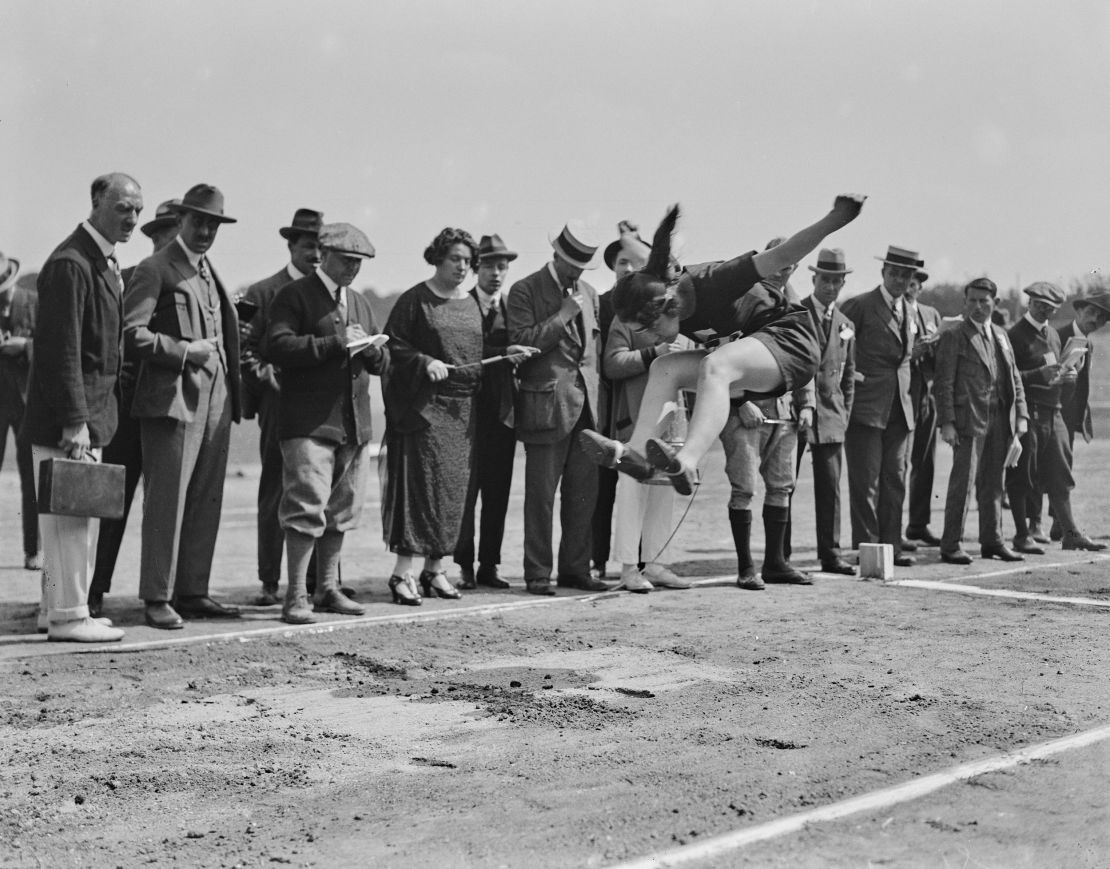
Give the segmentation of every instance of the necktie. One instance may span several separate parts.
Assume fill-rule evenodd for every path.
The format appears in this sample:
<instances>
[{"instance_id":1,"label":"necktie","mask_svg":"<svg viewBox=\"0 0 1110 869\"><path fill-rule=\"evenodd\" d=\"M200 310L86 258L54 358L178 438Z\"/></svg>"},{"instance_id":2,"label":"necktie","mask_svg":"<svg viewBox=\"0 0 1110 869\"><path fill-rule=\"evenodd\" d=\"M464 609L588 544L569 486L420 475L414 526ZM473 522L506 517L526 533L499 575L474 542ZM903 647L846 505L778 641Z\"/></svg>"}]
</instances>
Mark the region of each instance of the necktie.
<instances>
[{"instance_id":1,"label":"necktie","mask_svg":"<svg viewBox=\"0 0 1110 869\"><path fill-rule=\"evenodd\" d=\"M581 309L574 319L575 329L581 345L585 346L585 335L583 315ZM567 288L566 293L567 297L574 295L576 288L576 282Z\"/></svg>"},{"instance_id":2,"label":"necktie","mask_svg":"<svg viewBox=\"0 0 1110 869\"><path fill-rule=\"evenodd\" d=\"M902 321L902 310L899 297L892 300L892 310L894 319L897 326L901 329Z\"/></svg>"},{"instance_id":3,"label":"necktie","mask_svg":"<svg viewBox=\"0 0 1110 869\"><path fill-rule=\"evenodd\" d=\"M343 297L343 287L337 287L335 297L337 308L341 322L345 324L347 320L347 307L344 302Z\"/></svg>"},{"instance_id":4,"label":"necktie","mask_svg":"<svg viewBox=\"0 0 1110 869\"><path fill-rule=\"evenodd\" d=\"M997 371L994 342L988 325L984 325L981 334L983 340L987 351L988 365L992 380L996 379L997 375Z\"/></svg>"},{"instance_id":5,"label":"necktie","mask_svg":"<svg viewBox=\"0 0 1110 869\"><path fill-rule=\"evenodd\" d=\"M827 342L830 337L831 333L832 313L831 309L827 308L822 319L822 327L825 338Z\"/></svg>"},{"instance_id":6,"label":"necktie","mask_svg":"<svg viewBox=\"0 0 1110 869\"><path fill-rule=\"evenodd\" d=\"M497 306L496 302L492 302L488 307L483 317L483 333L487 335L492 329L497 310Z\"/></svg>"},{"instance_id":7,"label":"necktie","mask_svg":"<svg viewBox=\"0 0 1110 869\"><path fill-rule=\"evenodd\" d=\"M114 253L108 255L107 260L114 277L115 283L117 288L121 293L123 289L121 272L118 261Z\"/></svg>"}]
</instances>

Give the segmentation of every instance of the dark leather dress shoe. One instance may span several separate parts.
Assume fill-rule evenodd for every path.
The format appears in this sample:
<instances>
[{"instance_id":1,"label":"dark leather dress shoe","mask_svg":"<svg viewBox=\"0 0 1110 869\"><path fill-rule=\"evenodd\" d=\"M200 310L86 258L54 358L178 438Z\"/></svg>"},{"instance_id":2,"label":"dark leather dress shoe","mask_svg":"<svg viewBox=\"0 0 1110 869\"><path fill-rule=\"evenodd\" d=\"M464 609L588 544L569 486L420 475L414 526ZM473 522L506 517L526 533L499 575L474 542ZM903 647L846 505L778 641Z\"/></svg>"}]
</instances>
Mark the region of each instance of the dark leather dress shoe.
<instances>
[{"instance_id":1,"label":"dark leather dress shoe","mask_svg":"<svg viewBox=\"0 0 1110 869\"><path fill-rule=\"evenodd\" d=\"M814 580L808 575L788 564L776 569L769 569L765 568L761 570L761 577L766 584L814 585Z\"/></svg>"},{"instance_id":2,"label":"dark leather dress shoe","mask_svg":"<svg viewBox=\"0 0 1110 869\"><path fill-rule=\"evenodd\" d=\"M825 572L853 576L856 574L856 568L842 558L838 556L834 559L821 562L821 570Z\"/></svg>"},{"instance_id":3,"label":"dark leather dress shoe","mask_svg":"<svg viewBox=\"0 0 1110 869\"><path fill-rule=\"evenodd\" d=\"M961 549L959 549L949 552L941 551L940 556L941 561L945 563L964 566L972 564L972 559L970 555Z\"/></svg>"},{"instance_id":4,"label":"dark leather dress shoe","mask_svg":"<svg viewBox=\"0 0 1110 869\"><path fill-rule=\"evenodd\" d=\"M1029 524L1029 535L1035 543L1042 544L1047 544L1051 542L1050 537L1044 534L1039 523L1031 522Z\"/></svg>"},{"instance_id":5,"label":"dark leather dress shoe","mask_svg":"<svg viewBox=\"0 0 1110 869\"><path fill-rule=\"evenodd\" d=\"M914 556L905 554L899 554L894 557L893 563L896 567L911 567L916 564L916 560Z\"/></svg>"},{"instance_id":6,"label":"dark leather dress shoe","mask_svg":"<svg viewBox=\"0 0 1110 869\"><path fill-rule=\"evenodd\" d=\"M927 546L939 546L941 542L927 527L919 528L906 527L905 537L922 545Z\"/></svg>"},{"instance_id":7,"label":"dark leather dress shoe","mask_svg":"<svg viewBox=\"0 0 1110 869\"><path fill-rule=\"evenodd\" d=\"M277 584L263 584L262 592L254 599L254 605L259 606L272 606L283 603L282 599L279 595Z\"/></svg>"},{"instance_id":8,"label":"dark leather dress shoe","mask_svg":"<svg viewBox=\"0 0 1110 869\"><path fill-rule=\"evenodd\" d=\"M1016 562L1025 560L1023 556L1014 552L1003 544L997 544L997 545L981 548L981 556L986 559L998 559L1005 562Z\"/></svg>"},{"instance_id":9,"label":"dark leather dress shoe","mask_svg":"<svg viewBox=\"0 0 1110 869\"><path fill-rule=\"evenodd\" d=\"M546 579L536 579L532 580L526 580L526 589L529 594L544 596L553 596L557 593L551 586L550 581Z\"/></svg>"},{"instance_id":10,"label":"dark leather dress shoe","mask_svg":"<svg viewBox=\"0 0 1110 869\"><path fill-rule=\"evenodd\" d=\"M317 594L314 599L313 612L329 613L358 616L365 615L365 608L342 594L338 588L332 588Z\"/></svg>"},{"instance_id":11,"label":"dark leather dress shoe","mask_svg":"<svg viewBox=\"0 0 1110 869\"><path fill-rule=\"evenodd\" d=\"M511 587L509 583L502 578L499 573L499 569L497 565L480 565L476 575L476 582L478 586L500 589L507 589Z\"/></svg>"},{"instance_id":12,"label":"dark leather dress shoe","mask_svg":"<svg viewBox=\"0 0 1110 869\"><path fill-rule=\"evenodd\" d=\"M626 474L641 482L653 476L654 469L643 457L626 445L588 429L579 432L577 439L580 449L591 461L600 466L616 469L618 472Z\"/></svg>"},{"instance_id":13,"label":"dark leather dress shoe","mask_svg":"<svg viewBox=\"0 0 1110 869\"><path fill-rule=\"evenodd\" d=\"M181 617L169 603L164 601L146 602L144 616L147 625L153 628L168 630L183 629L184 621Z\"/></svg>"},{"instance_id":14,"label":"dark leather dress shoe","mask_svg":"<svg viewBox=\"0 0 1110 869\"><path fill-rule=\"evenodd\" d=\"M676 492L681 495L688 496L692 494L695 482L693 471L686 470L677 459L677 451L668 443L658 438L649 438L645 445L646 457L649 463L666 474Z\"/></svg>"},{"instance_id":15,"label":"dark leather dress shoe","mask_svg":"<svg viewBox=\"0 0 1110 869\"><path fill-rule=\"evenodd\" d=\"M339 588L340 593L347 597L348 599L355 600L357 597L357 592L353 588L341 585Z\"/></svg>"},{"instance_id":16,"label":"dark leather dress shoe","mask_svg":"<svg viewBox=\"0 0 1110 869\"><path fill-rule=\"evenodd\" d=\"M88 600L89 617L95 619L103 617L103 593L96 591L89 591Z\"/></svg>"},{"instance_id":17,"label":"dark leather dress shoe","mask_svg":"<svg viewBox=\"0 0 1110 869\"><path fill-rule=\"evenodd\" d=\"M1064 533L1062 539L1062 549L1069 550L1101 551L1107 549L1107 544L1096 542L1077 530Z\"/></svg>"},{"instance_id":18,"label":"dark leather dress shoe","mask_svg":"<svg viewBox=\"0 0 1110 869\"><path fill-rule=\"evenodd\" d=\"M1031 537L1027 536L1021 536L1013 538L1013 550L1019 553L1037 555L1044 555L1045 551L1041 546L1037 545Z\"/></svg>"},{"instance_id":19,"label":"dark leather dress shoe","mask_svg":"<svg viewBox=\"0 0 1110 869\"><path fill-rule=\"evenodd\" d=\"M582 576L572 575L558 575L557 582L558 587L597 592L602 591L609 591L611 586L604 582L589 575Z\"/></svg>"},{"instance_id":20,"label":"dark leather dress shoe","mask_svg":"<svg viewBox=\"0 0 1110 869\"><path fill-rule=\"evenodd\" d=\"M900 547L903 552L916 552L918 547L917 543L905 538L901 539Z\"/></svg>"},{"instance_id":21,"label":"dark leather dress shoe","mask_svg":"<svg viewBox=\"0 0 1110 869\"><path fill-rule=\"evenodd\" d=\"M460 589L469 590L477 589L478 585L473 567L460 567L460 579L456 586Z\"/></svg>"},{"instance_id":22,"label":"dark leather dress shoe","mask_svg":"<svg viewBox=\"0 0 1110 869\"><path fill-rule=\"evenodd\" d=\"M238 607L226 606L215 601L206 595L201 596L185 597L178 597L175 602L175 608L182 617L196 619L219 619L224 618L231 619L240 617L240 611Z\"/></svg>"}]
</instances>

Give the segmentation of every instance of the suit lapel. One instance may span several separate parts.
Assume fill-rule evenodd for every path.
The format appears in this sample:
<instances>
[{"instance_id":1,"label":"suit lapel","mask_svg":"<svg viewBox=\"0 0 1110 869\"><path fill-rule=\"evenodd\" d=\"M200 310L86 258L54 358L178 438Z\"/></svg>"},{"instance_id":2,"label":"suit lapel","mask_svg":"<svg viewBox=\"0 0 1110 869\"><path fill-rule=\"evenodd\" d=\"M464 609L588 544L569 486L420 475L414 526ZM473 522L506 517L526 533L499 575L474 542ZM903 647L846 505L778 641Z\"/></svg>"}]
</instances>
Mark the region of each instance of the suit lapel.
<instances>
[{"instance_id":1,"label":"suit lapel","mask_svg":"<svg viewBox=\"0 0 1110 869\"><path fill-rule=\"evenodd\" d=\"M821 319L817 314L812 295L807 297L801 304L807 309L822 352L822 358L830 341L826 337L822 326Z\"/></svg>"},{"instance_id":2,"label":"suit lapel","mask_svg":"<svg viewBox=\"0 0 1110 869\"><path fill-rule=\"evenodd\" d=\"M972 326L965 320L962 327L969 332L968 338L969 342L976 351L982 362L988 371L993 370L992 360L990 358L993 348L989 347L985 339L980 330Z\"/></svg>"},{"instance_id":3,"label":"suit lapel","mask_svg":"<svg viewBox=\"0 0 1110 869\"><path fill-rule=\"evenodd\" d=\"M874 304L875 311L880 318L884 320L885 324L888 329L899 341L904 346L905 343L903 333L895 319L891 306L887 304L882 292L881 288L877 287L873 292ZM903 315L903 326L907 317Z\"/></svg>"}]
</instances>

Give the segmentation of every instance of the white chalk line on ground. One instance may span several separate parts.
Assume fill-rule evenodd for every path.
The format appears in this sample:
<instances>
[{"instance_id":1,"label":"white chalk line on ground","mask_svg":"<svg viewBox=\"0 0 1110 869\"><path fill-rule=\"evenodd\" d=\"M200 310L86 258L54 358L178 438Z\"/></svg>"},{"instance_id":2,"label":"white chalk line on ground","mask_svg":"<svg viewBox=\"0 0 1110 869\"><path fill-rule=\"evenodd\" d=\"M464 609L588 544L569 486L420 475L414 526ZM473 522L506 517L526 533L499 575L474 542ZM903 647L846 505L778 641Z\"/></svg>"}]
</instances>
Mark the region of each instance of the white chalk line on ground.
<instances>
[{"instance_id":1,"label":"white chalk line on ground","mask_svg":"<svg viewBox=\"0 0 1110 869\"><path fill-rule=\"evenodd\" d=\"M990 773L1008 769L1057 754L1089 746L1110 739L1110 723L1084 732L964 764L903 783L755 826L715 836L695 844L682 846L627 862L612 865L607 869L661 869L714 858L749 845L800 831L808 825L838 820L852 815L884 809L920 798L955 783Z\"/></svg>"},{"instance_id":2,"label":"white chalk line on ground","mask_svg":"<svg viewBox=\"0 0 1110 869\"><path fill-rule=\"evenodd\" d=\"M1102 600L1090 598L1051 595L1042 593L1026 592L1004 589L989 589L976 586L925 580L901 580L889 584L905 587L917 588L981 596L1036 601L1042 603L1053 603L1100 607L1110 607L1110 600Z\"/></svg>"}]
</instances>

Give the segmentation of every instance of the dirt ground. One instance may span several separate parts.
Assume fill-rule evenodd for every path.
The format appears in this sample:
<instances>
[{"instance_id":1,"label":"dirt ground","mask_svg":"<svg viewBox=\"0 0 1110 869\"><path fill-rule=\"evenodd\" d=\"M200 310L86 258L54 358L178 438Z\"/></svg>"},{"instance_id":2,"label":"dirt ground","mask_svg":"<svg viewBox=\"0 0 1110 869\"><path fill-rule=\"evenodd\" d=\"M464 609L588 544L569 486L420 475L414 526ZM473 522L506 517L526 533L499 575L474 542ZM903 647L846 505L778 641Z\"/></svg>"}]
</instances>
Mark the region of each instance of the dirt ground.
<instances>
[{"instance_id":1,"label":"dirt ground","mask_svg":"<svg viewBox=\"0 0 1110 869\"><path fill-rule=\"evenodd\" d=\"M239 624L193 622L173 635L145 628L137 598L137 525L130 531L108 614L128 630L123 647L88 649L45 643L33 630L38 581L18 566L16 544L0 568L0 761L0 866L395 866L528 867L671 865L669 852L1026 746L1078 733L1110 723L1110 581L1106 557L1058 550L1017 567L978 560L969 569L940 565L935 550L896 577L1087 600L1075 603L995 597L821 575L814 586L741 593L727 581L734 569L716 453L673 548L678 571L705 579L693 590L530 598L520 588L520 492L514 494L505 560L513 591L471 593L461 602L429 601L418 611L390 605L384 583L391 562L381 543L375 503L345 552L344 576L368 606L367 617L303 629L282 627L275 610L251 609ZM1110 741L955 783L921 797L692 861L696 866L1101 867L1110 865ZM214 587L224 600L247 602L254 592L253 468L244 465L230 477ZM1080 452L1079 520L1097 537L1106 529L1109 447L1098 441ZM17 543L17 478L9 469L0 474L0 535ZM811 502L804 474L795 514L800 562L814 567Z\"/></svg>"}]
</instances>

